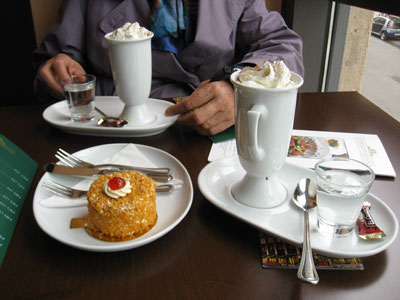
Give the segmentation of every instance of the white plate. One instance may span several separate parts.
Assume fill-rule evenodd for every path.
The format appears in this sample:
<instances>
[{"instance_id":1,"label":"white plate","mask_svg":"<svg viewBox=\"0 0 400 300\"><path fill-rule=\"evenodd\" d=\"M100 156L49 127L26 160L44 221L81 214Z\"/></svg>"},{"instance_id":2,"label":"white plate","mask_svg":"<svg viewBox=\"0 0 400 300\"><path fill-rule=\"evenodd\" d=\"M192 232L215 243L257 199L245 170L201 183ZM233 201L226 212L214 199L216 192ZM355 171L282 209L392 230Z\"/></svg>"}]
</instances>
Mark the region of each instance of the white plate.
<instances>
[{"instance_id":1,"label":"white plate","mask_svg":"<svg viewBox=\"0 0 400 300\"><path fill-rule=\"evenodd\" d=\"M81 178L45 173L39 182L34 195L33 204L33 210L35 218L42 230L55 239L70 246L90 251L103 252L107 252L120 251L138 247L149 243L161 237L177 226L186 215L191 206L193 197L193 186L189 175L186 169L176 158L161 150L147 146L134 144L137 148L141 152L158 167L170 167L175 178L183 181L182 188L176 190L170 194L157 194L157 209L158 219L156 225L148 232L144 235L132 240L123 242L107 242L96 239L91 236L83 229L70 229L69 226L71 218L79 217L83 217L87 215L87 207L59 208L47 208L41 205L39 202L50 194L41 187L44 180L52 180L70 186L76 184ZM91 162L101 161L109 157L123 149L128 144L107 144L86 149L73 153L82 159L90 158Z\"/></svg>"},{"instance_id":2,"label":"white plate","mask_svg":"<svg viewBox=\"0 0 400 300\"><path fill-rule=\"evenodd\" d=\"M231 194L231 185L243 177L245 173L237 158L216 160L203 168L198 177L198 184L201 192L209 201L219 208L237 218L257 228L298 246L302 246L303 236L303 212L289 199L279 207L271 209L260 209L248 207L236 201ZM316 209L310 210L310 226L312 247L315 252L327 256L349 258L370 256L385 250L396 238L398 231L398 222L393 212L384 202L370 193L365 200L372 204L371 212L378 225L387 235L383 240L365 241L358 238L356 231L344 238L328 238L319 232L316 225ZM291 197L295 189L297 182L304 177L315 178L313 171L292 164L286 163L278 174L278 179L285 185Z\"/></svg>"},{"instance_id":3,"label":"white plate","mask_svg":"<svg viewBox=\"0 0 400 300\"><path fill-rule=\"evenodd\" d=\"M71 120L69 112L68 105L66 100L61 101L54 104L45 109L43 113L43 118L52 125L66 132L75 134L86 135L106 136L113 137L141 137L155 135L164 131L174 123L178 116L167 117L163 114L167 108L174 104L167 101L149 98L146 103L151 112L155 112L156 118L153 122L140 126L131 126L129 123L123 127L119 128L97 126L96 121L102 117L97 111L96 114L95 120L91 122L75 122ZM106 114L115 117L119 117L124 105L118 97L114 96L96 96L95 105Z\"/></svg>"}]
</instances>

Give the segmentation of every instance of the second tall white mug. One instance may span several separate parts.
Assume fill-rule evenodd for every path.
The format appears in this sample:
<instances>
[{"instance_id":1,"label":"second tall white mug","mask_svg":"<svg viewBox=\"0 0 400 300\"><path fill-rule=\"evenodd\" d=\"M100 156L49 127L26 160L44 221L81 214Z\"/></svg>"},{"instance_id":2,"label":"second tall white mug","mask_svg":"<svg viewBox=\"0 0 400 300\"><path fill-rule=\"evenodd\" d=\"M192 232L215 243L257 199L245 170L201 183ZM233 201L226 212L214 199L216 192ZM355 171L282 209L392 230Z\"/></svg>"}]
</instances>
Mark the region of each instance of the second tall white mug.
<instances>
[{"instance_id":1,"label":"second tall white mug","mask_svg":"<svg viewBox=\"0 0 400 300\"><path fill-rule=\"evenodd\" d=\"M104 36L108 42L109 48L109 53L114 83L119 97L125 105L121 117L130 119L129 125L142 125L153 121L155 117L153 113L149 111L145 103L149 96L151 89L152 74L151 39L153 35L139 39L133 40L116 40L109 37L111 33Z\"/></svg>"}]
</instances>

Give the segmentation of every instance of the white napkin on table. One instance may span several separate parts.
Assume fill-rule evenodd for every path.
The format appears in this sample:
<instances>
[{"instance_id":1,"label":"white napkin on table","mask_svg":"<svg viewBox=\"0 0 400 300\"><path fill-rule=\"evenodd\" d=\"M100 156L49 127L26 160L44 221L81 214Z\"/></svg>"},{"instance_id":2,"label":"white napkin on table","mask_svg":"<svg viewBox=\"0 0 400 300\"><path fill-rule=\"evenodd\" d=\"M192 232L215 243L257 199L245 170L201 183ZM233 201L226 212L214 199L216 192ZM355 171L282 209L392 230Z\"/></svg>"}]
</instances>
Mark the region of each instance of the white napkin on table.
<instances>
[{"instance_id":1,"label":"white napkin on table","mask_svg":"<svg viewBox=\"0 0 400 300\"><path fill-rule=\"evenodd\" d=\"M132 144L129 144L121 150L110 157L102 161L96 162L100 164L105 163L121 164L133 166L148 167L157 167L144 155L138 150L136 146ZM72 207L83 206L87 206L87 201L85 197L74 199L70 199L58 196L53 194L47 198L40 201L40 204L45 207L52 208ZM83 190L88 190L93 179L83 179L71 188ZM181 181L174 178L173 184L179 186L181 183Z\"/></svg>"}]
</instances>

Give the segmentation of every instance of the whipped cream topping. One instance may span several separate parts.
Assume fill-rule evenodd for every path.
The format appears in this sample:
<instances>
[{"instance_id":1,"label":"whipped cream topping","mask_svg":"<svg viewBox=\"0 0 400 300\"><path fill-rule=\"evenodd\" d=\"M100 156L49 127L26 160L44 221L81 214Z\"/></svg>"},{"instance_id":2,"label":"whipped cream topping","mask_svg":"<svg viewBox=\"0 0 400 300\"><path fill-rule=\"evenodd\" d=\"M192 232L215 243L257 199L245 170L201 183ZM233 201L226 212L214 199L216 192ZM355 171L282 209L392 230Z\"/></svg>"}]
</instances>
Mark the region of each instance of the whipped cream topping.
<instances>
[{"instance_id":1,"label":"whipped cream topping","mask_svg":"<svg viewBox=\"0 0 400 300\"><path fill-rule=\"evenodd\" d=\"M108 184L109 181L107 181L104 185L104 192L110 197L115 199L126 196L127 194L131 192L131 185L128 179L124 178L123 178L125 181L125 185L122 187L123 188L112 190Z\"/></svg>"},{"instance_id":2,"label":"whipped cream topping","mask_svg":"<svg viewBox=\"0 0 400 300\"><path fill-rule=\"evenodd\" d=\"M272 63L265 61L262 67L258 66L254 67L246 67L241 70L238 76L238 80L244 85L252 87L265 88L282 88L292 86L295 84L291 79L291 73L290 71L283 61L276 61Z\"/></svg>"},{"instance_id":3,"label":"whipped cream topping","mask_svg":"<svg viewBox=\"0 0 400 300\"><path fill-rule=\"evenodd\" d=\"M110 38L116 40L134 40L141 39L146 37L150 37L153 33L145 28L145 27L140 26L138 22L132 23L127 22L121 27L117 29L107 36Z\"/></svg>"}]
</instances>

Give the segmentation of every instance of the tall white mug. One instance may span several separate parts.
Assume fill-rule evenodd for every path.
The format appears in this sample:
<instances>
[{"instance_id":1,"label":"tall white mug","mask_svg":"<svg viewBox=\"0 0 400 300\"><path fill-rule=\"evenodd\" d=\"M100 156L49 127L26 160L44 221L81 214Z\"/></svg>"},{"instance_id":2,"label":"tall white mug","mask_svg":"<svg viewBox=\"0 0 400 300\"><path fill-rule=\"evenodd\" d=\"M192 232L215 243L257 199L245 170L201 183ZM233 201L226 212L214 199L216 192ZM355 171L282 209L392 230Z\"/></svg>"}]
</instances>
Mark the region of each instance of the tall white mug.
<instances>
[{"instance_id":1,"label":"tall white mug","mask_svg":"<svg viewBox=\"0 0 400 300\"><path fill-rule=\"evenodd\" d=\"M146 103L151 91L152 69L151 39L153 35L138 39L132 40L117 40L110 38L111 32L104 36L108 42L109 48L109 53L114 83L119 97L125 105L121 117L130 119L128 125L143 125L151 122L155 119L155 115L147 108Z\"/></svg>"},{"instance_id":2,"label":"tall white mug","mask_svg":"<svg viewBox=\"0 0 400 300\"><path fill-rule=\"evenodd\" d=\"M244 205L259 208L272 208L281 205L288 197L288 193L283 184L276 179L276 173L283 167L287 155L293 126L298 88L304 83L302 77L295 73L291 72L291 79L295 85L283 88L262 88L245 86L237 80L240 71L236 71L231 77L235 92L235 128L237 148L240 162L246 173L244 177L233 184L231 192L234 198Z\"/></svg>"}]
</instances>

